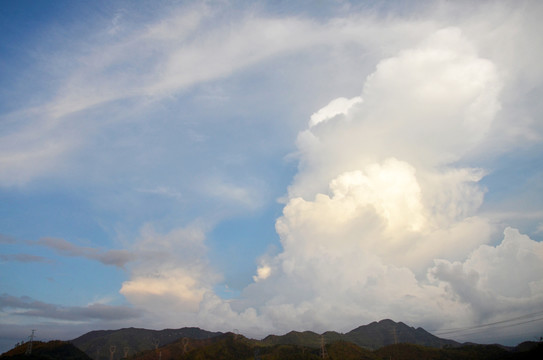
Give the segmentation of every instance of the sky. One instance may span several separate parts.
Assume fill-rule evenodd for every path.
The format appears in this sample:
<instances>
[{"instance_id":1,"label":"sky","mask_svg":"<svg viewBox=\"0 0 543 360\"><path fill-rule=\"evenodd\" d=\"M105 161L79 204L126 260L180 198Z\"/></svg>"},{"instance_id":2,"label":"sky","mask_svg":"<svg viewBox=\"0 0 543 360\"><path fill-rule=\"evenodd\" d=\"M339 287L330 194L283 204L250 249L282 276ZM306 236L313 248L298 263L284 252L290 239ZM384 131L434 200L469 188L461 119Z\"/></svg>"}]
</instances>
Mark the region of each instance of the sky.
<instances>
[{"instance_id":1,"label":"sky","mask_svg":"<svg viewBox=\"0 0 543 360\"><path fill-rule=\"evenodd\" d=\"M72 339L92 330L137 327L156 329L196 326L211 331L235 331L254 338L296 330L344 332L387 317L456 341L513 344L543 336L543 79L542 2L538 1L189 1L4 1L0 3L0 350L5 351L35 331L37 340Z\"/></svg>"}]
</instances>

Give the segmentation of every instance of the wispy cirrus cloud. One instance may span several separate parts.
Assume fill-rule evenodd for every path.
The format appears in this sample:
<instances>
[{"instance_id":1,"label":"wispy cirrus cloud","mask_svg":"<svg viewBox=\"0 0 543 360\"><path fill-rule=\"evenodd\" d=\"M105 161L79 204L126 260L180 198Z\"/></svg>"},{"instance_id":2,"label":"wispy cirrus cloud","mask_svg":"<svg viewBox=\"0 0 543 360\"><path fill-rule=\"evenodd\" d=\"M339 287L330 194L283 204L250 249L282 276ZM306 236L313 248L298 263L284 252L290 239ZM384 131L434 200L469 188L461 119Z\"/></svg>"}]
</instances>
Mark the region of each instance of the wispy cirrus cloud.
<instances>
[{"instance_id":1,"label":"wispy cirrus cloud","mask_svg":"<svg viewBox=\"0 0 543 360\"><path fill-rule=\"evenodd\" d=\"M52 262L52 260L45 257L36 255L28 254L0 254L0 260L5 261L12 261L25 263L42 262Z\"/></svg>"},{"instance_id":2,"label":"wispy cirrus cloud","mask_svg":"<svg viewBox=\"0 0 543 360\"><path fill-rule=\"evenodd\" d=\"M122 249L120 250L100 250L96 248L86 247L82 247L60 238L42 238L36 242L36 245L44 246L56 251L61 255L73 257L81 257L101 262L103 264L123 268L127 263L136 259L136 255L131 251Z\"/></svg>"},{"instance_id":3,"label":"wispy cirrus cloud","mask_svg":"<svg viewBox=\"0 0 543 360\"><path fill-rule=\"evenodd\" d=\"M7 186L25 185L36 178L63 173L67 167L72 167L73 153L81 151L96 136L116 121L123 121L129 114L120 115L116 103L129 102L135 115L139 109L148 107L196 85L218 80L260 63L297 53L303 53L319 46L336 47L371 39L379 26L369 17L344 21L330 21L324 24L302 17L279 18L255 14L249 11L240 11L235 14L238 21L232 22L221 19L219 9L201 5L188 5L160 20L147 19L147 24L113 36L98 36L101 42L88 41L83 48L74 46L72 52L64 55L62 62L72 64L65 73L57 72L56 87L48 91L56 94L40 104L3 115L12 125L8 135L0 138L0 185ZM427 28L428 24L399 26L391 31L401 33L405 38L413 37L420 28ZM80 116L84 112L99 112L104 106L108 107L108 116L93 116L93 121L85 121L89 116ZM51 63L49 67L54 68L57 64Z\"/></svg>"},{"instance_id":4,"label":"wispy cirrus cloud","mask_svg":"<svg viewBox=\"0 0 543 360\"><path fill-rule=\"evenodd\" d=\"M16 239L13 237L7 235L1 234L0 235L0 244L12 244L16 243Z\"/></svg>"},{"instance_id":5,"label":"wispy cirrus cloud","mask_svg":"<svg viewBox=\"0 0 543 360\"><path fill-rule=\"evenodd\" d=\"M49 319L73 321L78 322L88 320L94 321L103 320L112 321L133 319L143 316L143 310L136 309L131 306L117 306L98 303L91 304L87 306L62 306L38 301L26 296L17 297L6 294L0 295L0 311L10 316L36 317Z\"/></svg>"}]
</instances>

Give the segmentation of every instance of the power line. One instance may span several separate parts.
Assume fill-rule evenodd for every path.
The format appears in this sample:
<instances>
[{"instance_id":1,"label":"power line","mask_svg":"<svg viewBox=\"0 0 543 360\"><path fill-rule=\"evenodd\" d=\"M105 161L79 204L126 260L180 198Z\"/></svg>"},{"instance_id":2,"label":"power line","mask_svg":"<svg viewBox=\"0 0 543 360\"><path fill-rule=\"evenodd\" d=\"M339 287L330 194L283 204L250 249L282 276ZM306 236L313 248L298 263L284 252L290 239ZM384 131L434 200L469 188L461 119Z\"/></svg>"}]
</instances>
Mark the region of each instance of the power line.
<instances>
[{"instance_id":1,"label":"power line","mask_svg":"<svg viewBox=\"0 0 543 360\"><path fill-rule=\"evenodd\" d=\"M495 322L472 326L461 328L444 329L433 332L437 335L445 335L471 331L472 330L486 330L489 328L505 328L509 327L522 325L539 321L543 319L543 311L525 315L509 319ZM523 321L517 322L520 320L525 320Z\"/></svg>"},{"instance_id":2,"label":"power line","mask_svg":"<svg viewBox=\"0 0 543 360\"><path fill-rule=\"evenodd\" d=\"M528 320L518 323L508 324L501 326L493 328L481 328L477 329L467 330L468 331L460 334L462 335L469 335L476 334L480 332L486 331L490 329L494 329L499 330L504 329L509 327L513 327L527 324L543 320L542 316L541 318L539 318Z\"/></svg>"}]
</instances>

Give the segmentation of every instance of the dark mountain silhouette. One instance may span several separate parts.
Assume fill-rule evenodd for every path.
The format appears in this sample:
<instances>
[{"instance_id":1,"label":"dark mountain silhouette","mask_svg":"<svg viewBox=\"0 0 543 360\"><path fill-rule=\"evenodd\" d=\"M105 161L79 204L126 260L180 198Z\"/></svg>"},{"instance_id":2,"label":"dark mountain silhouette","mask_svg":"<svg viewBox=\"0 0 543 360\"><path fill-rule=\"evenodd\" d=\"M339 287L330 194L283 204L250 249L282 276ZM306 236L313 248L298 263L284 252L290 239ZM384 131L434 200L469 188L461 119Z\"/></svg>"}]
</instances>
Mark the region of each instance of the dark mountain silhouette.
<instances>
[{"instance_id":1,"label":"dark mountain silhouette","mask_svg":"<svg viewBox=\"0 0 543 360\"><path fill-rule=\"evenodd\" d=\"M420 328L416 329L408 326L401 322L397 323L391 320L384 320L361 326L345 334L341 334L336 332L325 332L322 336L326 344L341 340L353 343L361 347L371 349L377 349L387 345L399 343L407 343L439 348L446 346L459 346L459 343L452 340L442 339L435 336ZM282 336L271 335L262 340L268 345L286 344L311 347L319 347L321 342L321 335L309 331L301 332L292 331Z\"/></svg>"},{"instance_id":2,"label":"dark mountain silhouette","mask_svg":"<svg viewBox=\"0 0 543 360\"><path fill-rule=\"evenodd\" d=\"M447 360L463 359L484 360L506 360L543 358L543 342L525 342L512 349L499 345L460 344L454 341L439 338L420 328L413 328L401 322L397 323L391 320L383 320L356 328L344 334L331 331L320 334L309 331L299 332L293 331L281 336L271 335L261 340L248 339L240 334L211 332L195 328L170 329L159 331L134 328L104 331L93 331L71 341L95 360L108 360L113 350L113 359L127 358L136 360L177 359L183 360L197 359L201 360L258 359L262 360L319 359L324 351L329 359L348 360L352 359L373 360L391 359L416 360L424 359Z\"/></svg>"},{"instance_id":3,"label":"dark mountain silhouette","mask_svg":"<svg viewBox=\"0 0 543 360\"><path fill-rule=\"evenodd\" d=\"M82 351L72 344L68 342L55 340L55 341L46 342L34 341L32 344L32 349L31 354L26 354L28 347L28 343L23 344L16 347L1 355L0 358L8 360L56 360L88 360L92 359Z\"/></svg>"},{"instance_id":4,"label":"dark mountain silhouette","mask_svg":"<svg viewBox=\"0 0 543 360\"><path fill-rule=\"evenodd\" d=\"M308 331L300 332L296 331L292 331L284 335L279 336L275 335L270 335L263 339L262 342L267 345L293 345L309 347L316 348L320 346L321 340L321 335L314 332Z\"/></svg>"},{"instance_id":5,"label":"dark mountain silhouette","mask_svg":"<svg viewBox=\"0 0 543 360\"><path fill-rule=\"evenodd\" d=\"M343 339L354 343L362 347L373 349L377 349L387 345L402 343L406 343L419 345L423 345L429 347L440 348L446 346L456 346L460 345L456 341L439 338L433 335L421 328L413 328L401 322L397 323L391 320L388 319L377 322L373 322L367 325L361 326L345 334Z\"/></svg>"},{"instance_id":6,"label":"dark mountain silhouette","mask_svg":"<svg viewBox=\"0 0 543 360\"><path fill-rule=\"evenodd\" d=\"M127 328L116 330L106 330L92 331L77 338L70 342L83 351L94 360L109 360L113 351L113 359L116 360L149 350L155 349L183 338L198 339L207 339L223 334L218 332L211 332L192 327L177 329L153 330L134 328Z\"/></svg>"}]
</instances>

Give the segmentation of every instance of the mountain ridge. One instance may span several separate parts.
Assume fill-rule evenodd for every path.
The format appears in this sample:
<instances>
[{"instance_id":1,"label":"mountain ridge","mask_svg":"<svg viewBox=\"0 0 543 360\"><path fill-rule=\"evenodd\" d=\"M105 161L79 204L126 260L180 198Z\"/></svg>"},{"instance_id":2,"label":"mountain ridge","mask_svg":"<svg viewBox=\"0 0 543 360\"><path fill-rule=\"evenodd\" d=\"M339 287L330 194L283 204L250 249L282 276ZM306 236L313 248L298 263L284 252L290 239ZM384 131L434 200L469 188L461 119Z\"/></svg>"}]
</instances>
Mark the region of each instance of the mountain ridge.
<instances>
[{"instance_id":1,"label":"mountain ridge","mask_svg":"<svg viewBox=\"0 0 543 360\"><path fill-rule=\"evenodd\" d=\"M6 353L0 355L1 359L39 359L50 360L63 359L84 360L131 359L135 360L178 359L218 360L241 359L281 360L318 359L327 351L329 359L356 360L380 360L386 358L401 358L405 360L425 359L444 360L464 359L477 360L504 360L541 358L543 354L543 342L526 341L515 347L507 347L500 345L484 345L469 343L460 344L452 340L438 338L420 327L414 328L402 323L387 319L360 326L346 333L327 331L321 334L311 331L291 331L283 335L269 335L261 340L249 339L242 335L233 333L212 332L194 327L175 329L153 330L138 328L124 328L116 330L93 330L69 342L53 341L43 345L36 341L36 353L29 357L24 354L28 344L22 344Z\"/></svg>"},{"instance_id":2,"label":"mountain ridge","mask_svg":"<svg viewBox=\"0 0 543 360\"><path fill-rule=\"evenodd\" d=\"M455 341L440 338L431 334L422 328L416 328L389 319L385 319L360 326L344 334L334 331L327 331L321 334L311 331L291 331L283 335L269 335L257 342L265 346L275 346L286 345L306 348L317 349L321 347L322 343L329 344L340 341L351 343L363 349L376 350L384 346L405 343L433 348L456 347L462 345ZM225 335L221 332L212 332L195 327L186 327L178 329L151 330L131 327L114 330L94 330L70 341L94 360L120 359L147 351L160 348L184 338L195 340L203 340Z\"/></svg>"},{"instance_id":3,"label":"mountain ridge","mask_svg":"<svg viewBox=\"0 0 543 360\"><path fill-rule=\"evenodd\" d=\"M83 351L90 357L95 360L102 360L111 359L116 360L149 350L159 348L183 338L198 339L207 339L224 334L220 332L212 332L195 327L186 327L175 329L152 330L148 329L130 327L113 330L95 330L82 335L70 341L70 342Z\"/></svg>"},{"instance_id":4,"label":"mountain ridge","mask_svg":"<svg viewBox=\"0 0 543 360\"><path fill-rule=\"evenodd\" d=\"M369 324L360 326L344 334L333 331L327 331L322 334L318 334L311 331L305 331L301 332L293 331L283 335L269 335L261 341L270 345L281 345L279 344L313 347L320 347L322 338L326 344L337 341L345 341L353 343L363 348L375 350L383 346L401 343L407 343L426 346L434 348L440 348L446 346L458 346L461 344L453 340L443 339L433 335L420 327L418 328L411 327L401 322L395 322L389 319L385 319L378 322L373 322Z\"/></svg>"}]
</instances>

